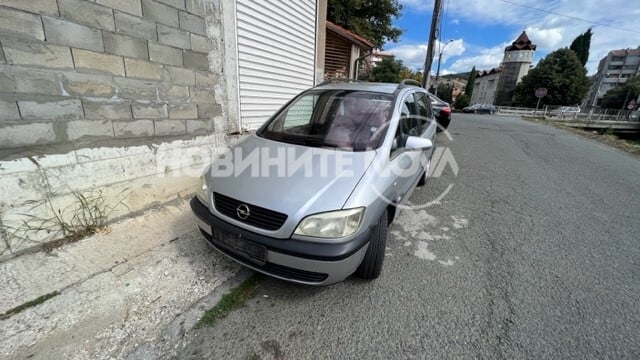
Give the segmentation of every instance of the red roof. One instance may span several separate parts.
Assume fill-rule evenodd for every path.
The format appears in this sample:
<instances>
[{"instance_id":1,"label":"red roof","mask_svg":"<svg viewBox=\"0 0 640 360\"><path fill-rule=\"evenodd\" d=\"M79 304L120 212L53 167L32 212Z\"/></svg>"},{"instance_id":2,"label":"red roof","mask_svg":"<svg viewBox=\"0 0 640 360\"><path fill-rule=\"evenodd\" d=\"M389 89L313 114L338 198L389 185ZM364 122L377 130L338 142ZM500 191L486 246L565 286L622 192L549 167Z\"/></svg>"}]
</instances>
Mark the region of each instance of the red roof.
<instances>
[{"instance_id":1,"label":"red roof","mask_svg":"<svg viewBox=\"0 0 640 360\"><path fill-rule=\"evenodd\" d=\"M342 37L360 46L366 48L371 49L375 46L372 43L363 37L350 31L339 26L329 21L326 21L326 26L327 30L330 30L336 33Z\"/></svg>"},{"instance_id":2,"label":"red roof","mask_svg":"<svg viewBox=\"0 0 640 360\"><path fill-rule=\"evenodd\" d=\"M610 51L610 54L613 56L621 56L636 55L640 55L640 48L636 49L626 49L614 50Z\"/></svg>"},{"instance_id":3,"label":"red roof","mask_svg":"<svg viewBox=\"0 0 640 360\"><path fill-rule=\"evenodd\" d=\"M531 40L528 37L528 36L524 30L519 36L512 44L512 45L506 47L504 51L530 50L536 50L537 45L533 44Z\"/></svg>"}]
</instances>

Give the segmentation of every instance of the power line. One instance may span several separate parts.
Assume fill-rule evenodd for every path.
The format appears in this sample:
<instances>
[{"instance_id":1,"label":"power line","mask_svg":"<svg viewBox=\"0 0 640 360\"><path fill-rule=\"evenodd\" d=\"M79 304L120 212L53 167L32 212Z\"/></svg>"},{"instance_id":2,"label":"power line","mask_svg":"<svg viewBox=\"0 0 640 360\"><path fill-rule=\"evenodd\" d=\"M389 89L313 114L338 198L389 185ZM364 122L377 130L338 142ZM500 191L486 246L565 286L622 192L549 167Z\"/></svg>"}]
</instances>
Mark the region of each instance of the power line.
<instances>
[{"instance_id":1,"label":"power line","mask_svg":"<svg viewBox=\"0 0 640 360\"><path fill-rule=\"evenodd\" d=\"M609 28L626 31L635 33L640 34L640 31L619 27L607 24L601 23L586 19L569 15L563 14L549 10L538 8L531 6L511 1L507 0L500 0L502 2L542 12L571 19L588 23L599 26L607 27Z\"/></svg>"}]
</instances>

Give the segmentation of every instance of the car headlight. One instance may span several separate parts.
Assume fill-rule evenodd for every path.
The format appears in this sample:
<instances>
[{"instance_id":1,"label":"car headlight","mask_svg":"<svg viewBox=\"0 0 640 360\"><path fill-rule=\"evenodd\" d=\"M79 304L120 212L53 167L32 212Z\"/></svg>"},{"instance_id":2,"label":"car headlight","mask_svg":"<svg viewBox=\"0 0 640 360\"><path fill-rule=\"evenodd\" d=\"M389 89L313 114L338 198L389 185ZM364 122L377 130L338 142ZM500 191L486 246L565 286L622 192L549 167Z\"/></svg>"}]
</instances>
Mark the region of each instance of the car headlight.
<instances>
[{"instance_id":1,"label":"car headlight","mask_svg":"<svg viewBox=\"0 0 640 360\"><path fill-rule=\"evenodd\" d=\"M205 178L204 174L200 176L198 187L196 193L196 197L205 204L209 204L208 185Z\"/></svg>"},{"instance_id":2,"label":"car headlight","mask_svg":"<svg viewBox=\"0 0 640 360\"><path fill-rule=\"evenodd\" d=\"M351 235L357 231L363 218L364 211L364 207L359 208L321 213L308 216L302 220L293 234L305 236L327 238L339 238Z\"/></svg>"}]
</instances>

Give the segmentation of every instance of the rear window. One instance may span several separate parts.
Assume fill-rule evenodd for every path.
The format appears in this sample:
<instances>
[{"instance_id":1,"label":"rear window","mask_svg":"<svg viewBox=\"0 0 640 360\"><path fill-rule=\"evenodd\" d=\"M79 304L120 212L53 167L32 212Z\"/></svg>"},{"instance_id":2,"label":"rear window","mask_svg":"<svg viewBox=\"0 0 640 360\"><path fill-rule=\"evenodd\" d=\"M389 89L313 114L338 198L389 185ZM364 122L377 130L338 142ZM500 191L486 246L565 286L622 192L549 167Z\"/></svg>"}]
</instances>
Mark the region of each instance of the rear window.
<instances>
[{"instance_id":1,"label":"rear window","mask_svg":"<svg viewBox=\"0 0 640 360\"><path fill-rule=\"evenodd\" d=\"M307 92L298 97L258 132L258 136L277 141L319 147L330 147L354 151L363 151L377 148L384 137L389 121L393 97L389 94L361 91L335 90L320 90Z\"/></svg>"}]
</instances>

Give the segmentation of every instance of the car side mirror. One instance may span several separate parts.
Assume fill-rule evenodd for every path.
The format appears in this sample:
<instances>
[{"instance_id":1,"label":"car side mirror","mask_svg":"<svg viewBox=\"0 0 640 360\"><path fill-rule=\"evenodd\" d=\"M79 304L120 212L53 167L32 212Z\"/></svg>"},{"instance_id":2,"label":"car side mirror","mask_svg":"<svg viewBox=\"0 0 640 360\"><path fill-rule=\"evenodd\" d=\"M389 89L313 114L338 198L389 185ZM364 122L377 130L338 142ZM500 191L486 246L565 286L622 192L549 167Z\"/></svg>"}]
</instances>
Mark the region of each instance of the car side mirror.
<instances>
[{"instance_id":1,"label":"car side mirror","mask_svg":"<svg viewBox=\"0 0 640 360\"><path fill-rule=\"evenodd\" d=\"M422 151L431 149L433 146L433 144L431 140L420 137L414 136L409 136L406 141L405 149L407 150L416 151Z\"/></svg>"}]
</instances>

